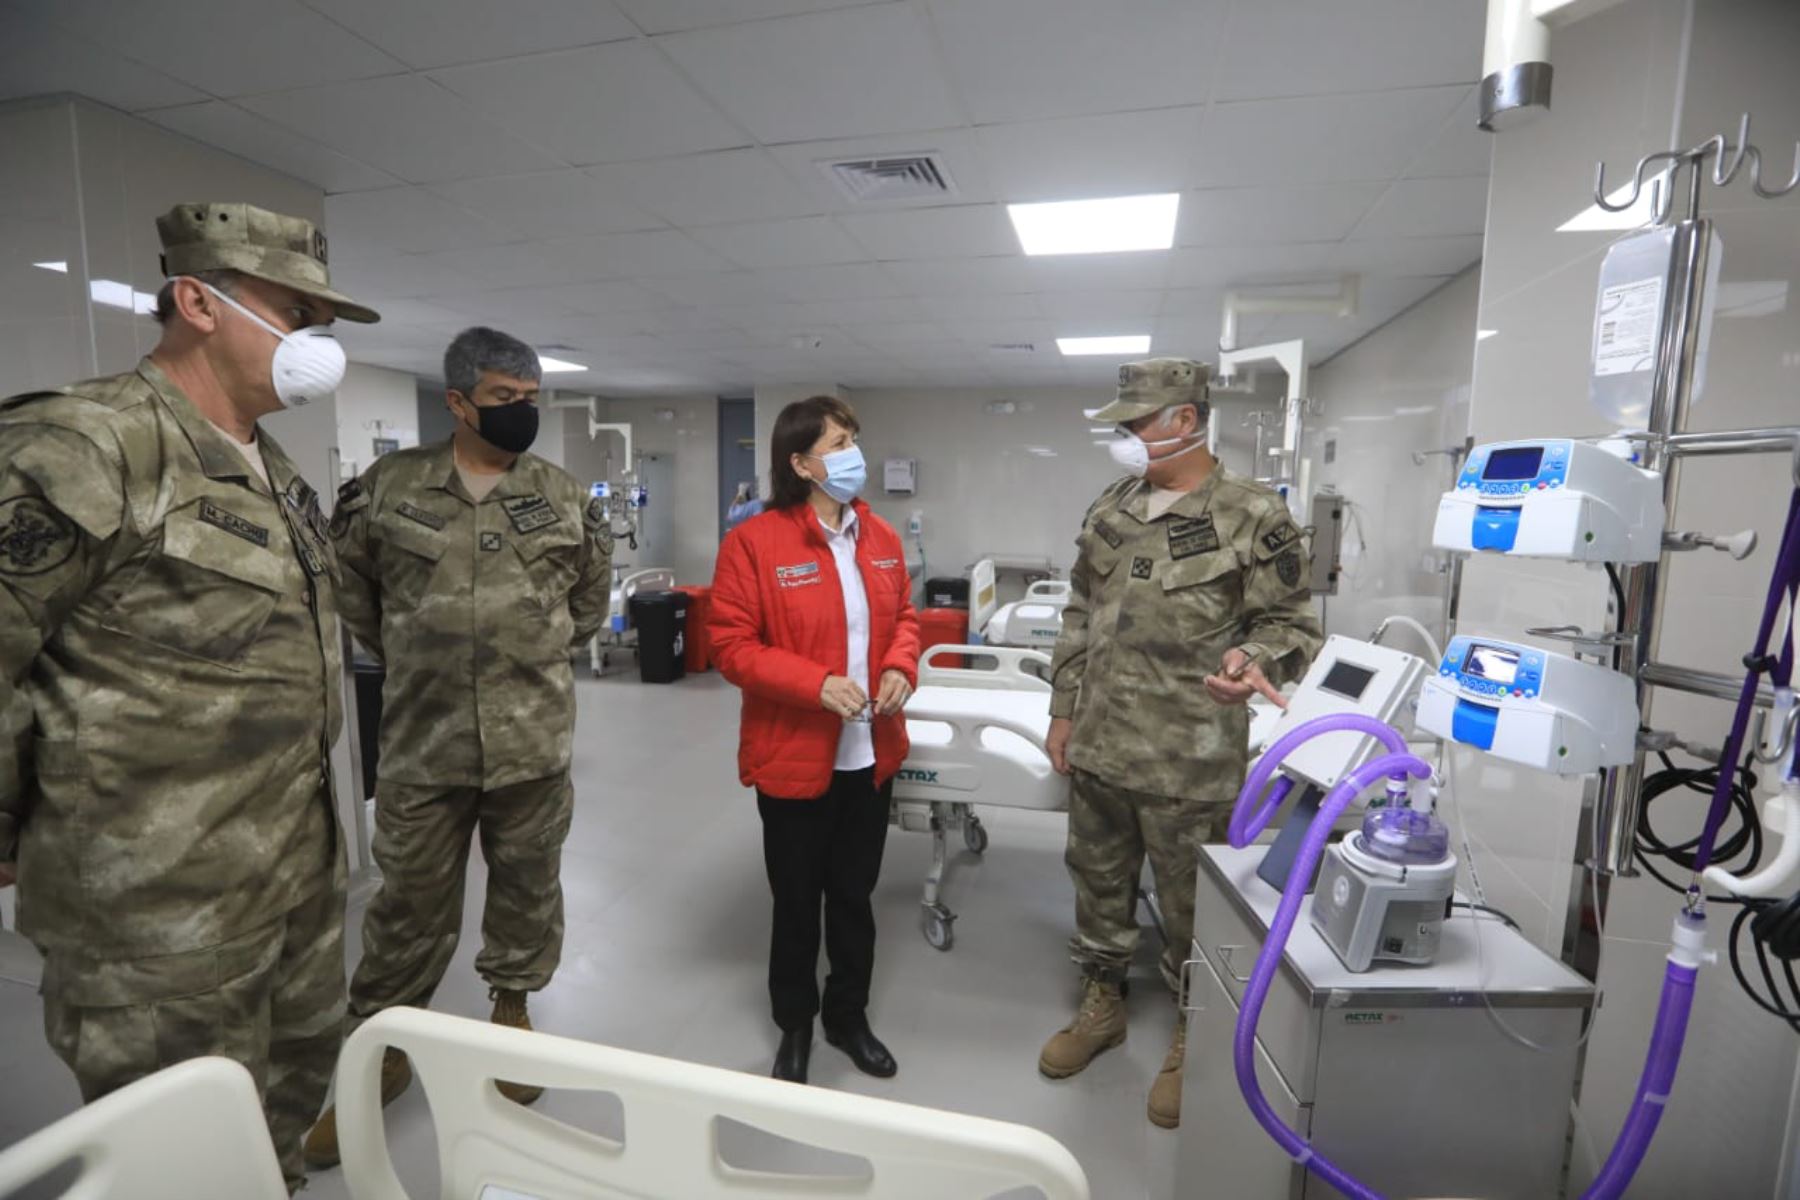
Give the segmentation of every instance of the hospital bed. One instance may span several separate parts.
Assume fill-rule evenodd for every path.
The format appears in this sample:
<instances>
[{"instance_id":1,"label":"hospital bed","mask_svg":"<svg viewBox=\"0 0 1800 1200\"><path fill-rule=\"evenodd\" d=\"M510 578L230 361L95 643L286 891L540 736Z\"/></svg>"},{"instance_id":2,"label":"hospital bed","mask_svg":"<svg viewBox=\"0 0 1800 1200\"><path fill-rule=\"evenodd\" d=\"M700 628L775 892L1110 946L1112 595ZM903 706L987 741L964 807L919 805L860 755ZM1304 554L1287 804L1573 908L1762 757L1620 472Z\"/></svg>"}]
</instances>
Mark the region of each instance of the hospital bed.
<instances>
[{"instance_id":1,"label":"hospital bed","mask_svg":"<svg viewBox=\"0 0 1800 1200\"><path fill-rule=\"evenodd\" d=\"M929 648L921 658L918 688L905 708L911 752L894 780L889 820L904 831L932 834L932 860L922 891L922 931L929 944L942 951L953 946L956 915L940 898L952 833L960 833L967 849L978 856L987 851L989 837L974 809L975 804L1053 813L1068 810L1068 781L1054 772L1045 749L1050 719L1050 655L1039 650L997 645L941 646ZM1281 711L1260 698L1252 703L1249 744L1253 753L1265 745ZM1153 889L1143 888L1154 921L1158 920Z\"/></svg>"},{"instance_id":2,"label":"hospital bed","mask_svg":"<svg viewBox=\"0 0 1800 1200\"><path fill-rule=\"evenodd\" d=\"M1061 632L1063 610L1069 601L1071 586L1068 580L1042 579L1029 583L1024 599L1004 604L998 602L996 565L993 559L983 559L971 569L970 640L976 643L1052 650Z\"/></svg>"},{"instance_id":3,"label":"hospital bed","mask_svg":"<svg viewBox=\"0 0 1800 1200\"><path fill-rule=\"evenodd\" d=\"M353 1200L408 1200L390 1156L379 1093L382 1055L389 1046L406 1053L425 1091L439 1158L440 1197L449 1200L765 1200L804 1194L887 1200L973 1200L1034 1188L1048 1200L1088 1200L1086 1175L1068 1150L1046 1134L1022 1126L807 1086L415 1009L395 1007L366 1022L346 1041L338 1065L338 1117L345 1183ZM9 1196L73 1159L81 1163L81 1176L64 1195L72 1200L284 1200L286 1194L250 1076L235 1062L210 1057L179 1064L104 1098L0 1154L0 1197ZM721 1155L720 1125L728 1121L857 1163L861 1173L822 1175L734 1166ZM616 1140L504 1100L493 1085L496 1079L519 1080L566 1092L610 1094L624 1113L624 1140Z\"/></svg>"},{"instance_id":4,"label":"hospital bed","mask_svg":"<svg viewBox=\"0 0 1800 1200\"><path fill-rule=\"evenodd\" d=\"M616 650L635 649L635 642L627 642L626 635L634 632L630 617L630 600L640 592L668 591L676 586L675 572L667 568L644 568L622 574L612 587L607 624L590 641L590 667L595 678L601 677L609 666L612 652Z\"/></svg>"}]
</instances>

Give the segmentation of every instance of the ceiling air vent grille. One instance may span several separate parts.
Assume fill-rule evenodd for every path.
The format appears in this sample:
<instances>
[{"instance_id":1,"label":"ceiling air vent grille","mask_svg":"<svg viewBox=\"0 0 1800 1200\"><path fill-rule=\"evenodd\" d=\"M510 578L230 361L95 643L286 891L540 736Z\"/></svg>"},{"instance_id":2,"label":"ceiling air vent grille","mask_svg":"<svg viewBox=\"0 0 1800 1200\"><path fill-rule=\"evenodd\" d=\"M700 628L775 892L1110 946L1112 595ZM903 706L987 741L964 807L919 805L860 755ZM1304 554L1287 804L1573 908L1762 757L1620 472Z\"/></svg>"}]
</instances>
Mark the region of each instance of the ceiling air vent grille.
<instances>
[{"instance_id":1,"label":"ceiling air vent grille","mask_svg":"<svg viewBox=\"0 0 1800 1200\"><path fill-rule=\"evenodd\" d=\"M840 189L854 204L944 197L955 195L955 187L946 168L930 152L882 157L826 161L818 164Z\"/></svg>"}]
</instances>

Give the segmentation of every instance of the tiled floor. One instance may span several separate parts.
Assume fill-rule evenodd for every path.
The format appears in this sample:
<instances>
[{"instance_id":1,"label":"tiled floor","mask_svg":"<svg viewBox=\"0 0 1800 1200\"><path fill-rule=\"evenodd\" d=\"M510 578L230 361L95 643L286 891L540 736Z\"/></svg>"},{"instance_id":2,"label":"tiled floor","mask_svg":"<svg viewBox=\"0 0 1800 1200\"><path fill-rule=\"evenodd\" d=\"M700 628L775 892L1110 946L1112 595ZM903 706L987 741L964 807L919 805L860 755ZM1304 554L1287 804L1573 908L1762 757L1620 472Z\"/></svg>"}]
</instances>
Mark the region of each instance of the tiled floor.
<instances>
[{"instance_id":1,"label":"tiled floor","mask_svg":"<svg viewBox=\"0 0 1800 1200\"><path fill-rule=\"evenodd\" d=\"M533 1022L546 1031L760 1074L767 1071L776 1042L765 993L768 902L754 801L735 782L736 694L715 674L652 688L623 673L578 684L577 810L564 862L568 928L563 964L553 985L532 1002ZM1074 898L1062 863L1062 817L991 810L983 816L993 841L984 859L957 853L945 898L961 914L951 952L931 950L918 932L919 886L929 861L929 838L891 831L876 906L881 931L871 1021L901 1063L898 1077L884 1082L859 1075L841 1054L818 1040L812 1074L814 1084L1030 1124L1061 1140L1084 1165L1097 1200L1166 1200L1172 1193L1176 1137L1148 1125L1144 1111L1147 1089L1168 1043L1174 1010L1155 974L1153 937L1146 937L1138 968L1130 1040L1072 1081L1049 1084L1034 1069L1038 1047L1067 1017L1075 995L1074 973L1065 954ZM0 984L0 1146L72 1110L78 1101L71 1079L43 1043L37 998L24 986ZM389 1110L388 1127L403 1179L420 1199L436 1196L435 1154L422 1093L416 1086ZM465 940L434 1007L475 1018L488 1015L485 989L471 969L479 943L481 863L473 863ZM598 1118L579 1098L552 1094L541 1109L581 1124ZM308 1200L336 1200L347 1195L339 1172L314 1177ZM358 912L351 913L350 954L358 953Z\"/></svg>"}]
</instances>

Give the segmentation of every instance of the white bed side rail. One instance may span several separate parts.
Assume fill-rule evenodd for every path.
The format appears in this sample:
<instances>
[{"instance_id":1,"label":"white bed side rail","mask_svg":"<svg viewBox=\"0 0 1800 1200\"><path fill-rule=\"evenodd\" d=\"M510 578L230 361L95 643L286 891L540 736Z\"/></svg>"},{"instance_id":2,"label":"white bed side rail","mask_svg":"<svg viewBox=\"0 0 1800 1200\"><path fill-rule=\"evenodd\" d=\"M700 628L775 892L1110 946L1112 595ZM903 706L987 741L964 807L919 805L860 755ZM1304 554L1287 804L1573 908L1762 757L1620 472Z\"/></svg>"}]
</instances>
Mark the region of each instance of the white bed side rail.
<instances>
[{"instance_id":1,"label":"white bed side rail","mask_svg":"<svg viewBox=\"0 0 1800 1200\"><path fill-rule=\"evenodd\" d=\"M1049 672L1052 662L1051 656L1039 650L998 645L960 646L945 644L927 649L920 658L919 687L937 686L1050 693ZM937 666L936 659L962 656L980 665L969 667Z\"/></svg>"},{"instance_id":2,"label":"white bed side rail","mask_svg":"<svg viewBox=\"0 0 1800 1200\"><path fill-rule=\"evenodd\" d=\"M1071 595L1072 585L1069 580L1047 579L1032 582L1027 588L1026 599L1065 600Z\"/></svg>"},{"instance_id":3,"label":"white bed side rail","mask_svg":"<svg viewBox=\"0 0 1800 1200\"><path fill-rule=\"evenodd\" d=\"M1044 1133L1017 1125L944 1112L407 1008L394 1008L366 1022L345 1043L338 1069L339 1127L345 1174L354 1200L407 1200L388 1155L379 1095L383 1048L392 1046L407 1053L427 1093L440 1153L441 1195L454 1200L518 1193L540 1200L594 1200L598 1198L767 1200L813 1193L872 1200L973 1199L1034 1185L1050 1200L1087 1200L1090 1191L1081 1168L1067 1149ZM867 1177L828 1180L736 1168L720 1161L717 1120L737 1121L797 1142L863 1158L871 1165ZM502 1099L491 1082L497 1078L554 1088L613 1093L624 1106L624 1141L621 1145Z\"/></svg>"},{"instance_id":4,"label":"white bed side rail","mask_svg":"<svg viewBox=\"0 0 1800 1200\"><path fill-rule=\"evenodd\" d=\"M80 1160L81 1172L62 1195L65 1200L192 1200L203 1197L229 1197L233 1200L286 1200L288 1195L251 1075L239 1063L214 1056L180 1062L109 1094L0 1152L0 1196L13 1196L71 1160Z\"/></svg>"},{"instance_id":5,"label":"white bed side rail","mask_svg":"<svg viewBox=\"0 0 1800 1200\"><path fill-rule=\"evenodd\" d=\"M969 628L971 635L983 634L998 607L997 567L993 558L985 558L975 563L970 570L969 616Z\"/></svg>"},{"instance_id":6,"label":"white bed side rail","mask_svg":"<svg viewBox=\"0 0 1800 1200\"><path fill-rule=\"evenodd\" d=\"M630 600L639 592L672 590L676 585L675 571L668 568L646 568L631 572L623 577L619 586L619 606L616 614L625 617L628 623L630 618Z\"/></svg>"}]
</instances>

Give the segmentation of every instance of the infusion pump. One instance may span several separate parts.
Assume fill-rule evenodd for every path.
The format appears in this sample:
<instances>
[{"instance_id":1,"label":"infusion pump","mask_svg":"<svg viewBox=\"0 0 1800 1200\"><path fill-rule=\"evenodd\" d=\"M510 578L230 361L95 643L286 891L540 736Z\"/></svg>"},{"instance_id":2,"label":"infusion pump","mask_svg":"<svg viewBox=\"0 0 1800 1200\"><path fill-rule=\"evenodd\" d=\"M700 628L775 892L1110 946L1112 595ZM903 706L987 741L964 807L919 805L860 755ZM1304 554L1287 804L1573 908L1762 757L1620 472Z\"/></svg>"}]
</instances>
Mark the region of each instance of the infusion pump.
<instances>
[{"instance_id":1,"label":"infusion pump","mask_svg":"<svg viewBox=\"0 0 1800 1200\"><path fill-rule=\"evenodd\" d=\"M1629 443L1622 441L1603 445L1566 438L1488 443L1472 448L1454 489L1442 495L1434 527L1434 545L1452 551L1493 551L1511 555L1591 562L1639 563L1656 561L1661 554L1664 519L1661 475L1639 468L1612 450L1627 451Z\"/></svg>"}]
</instances>

